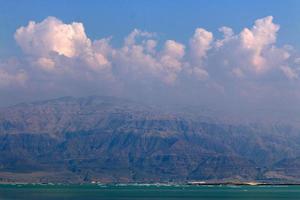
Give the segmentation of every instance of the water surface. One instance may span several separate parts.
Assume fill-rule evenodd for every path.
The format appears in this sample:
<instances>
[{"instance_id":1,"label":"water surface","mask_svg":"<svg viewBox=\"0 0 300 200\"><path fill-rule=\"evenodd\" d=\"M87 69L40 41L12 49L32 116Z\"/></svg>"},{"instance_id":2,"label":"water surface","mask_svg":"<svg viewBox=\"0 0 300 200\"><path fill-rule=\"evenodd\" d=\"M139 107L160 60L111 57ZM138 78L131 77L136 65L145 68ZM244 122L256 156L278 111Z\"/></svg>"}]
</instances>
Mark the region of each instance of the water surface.
<instances>
[{"instance_id":1,"label":"water surface","mask_svg":"<svg viewBox=\"0 0 300 200\"><path fill-rule=\"evenodd\" d=\"M283 200L287 199L292 200L300 200L300 186L152 186L114 185L115 186L99 185L0 185L0 200L177 200L181 199L196 200L254 200Z\"/></svg>"}]
</instances>

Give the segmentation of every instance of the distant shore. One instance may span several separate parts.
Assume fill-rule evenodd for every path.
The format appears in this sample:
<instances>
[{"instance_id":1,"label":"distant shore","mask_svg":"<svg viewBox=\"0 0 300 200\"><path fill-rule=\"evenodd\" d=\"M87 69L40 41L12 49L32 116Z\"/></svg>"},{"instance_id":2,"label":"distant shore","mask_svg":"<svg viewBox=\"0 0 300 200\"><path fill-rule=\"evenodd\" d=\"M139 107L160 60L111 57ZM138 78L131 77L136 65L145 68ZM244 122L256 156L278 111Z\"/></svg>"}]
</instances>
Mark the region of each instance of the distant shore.
<instances>
[{"instance_id":1,"label":"distant shore","mask_svg":"<svg viewBox=\"0 0 300 200\"><path fill-rule=\"evenodd\" d=\"M174 183L176 182L168 183L103 183L99 182L81 183L50 183L52 182L46 183L37 183L27 182L29 183L23 182L0 182L0 185L26 185L55 186L62 185L66 186L70 185L93 185L114 186L300 186L300 183L274 183L254 182L198 182L194 181L196 182L188 182Z\"/></svg>"},{"instance_id":2,"label":"distant shore","mask_svg":"<svg viewBox=\"0 0 300 200\"><path fill-rule=\"evenodd\" d=\"M206 183L200 182L188 182L187 185L197 185L199 186L204 185L202 186L209 185L226 185L231 186L229 185L238 186L280 186L287 185L285 186L292 185L300 185L300 183L274 183L256 182L211 182L213 183L205 182Z\"/></svg>"}]
</instances>

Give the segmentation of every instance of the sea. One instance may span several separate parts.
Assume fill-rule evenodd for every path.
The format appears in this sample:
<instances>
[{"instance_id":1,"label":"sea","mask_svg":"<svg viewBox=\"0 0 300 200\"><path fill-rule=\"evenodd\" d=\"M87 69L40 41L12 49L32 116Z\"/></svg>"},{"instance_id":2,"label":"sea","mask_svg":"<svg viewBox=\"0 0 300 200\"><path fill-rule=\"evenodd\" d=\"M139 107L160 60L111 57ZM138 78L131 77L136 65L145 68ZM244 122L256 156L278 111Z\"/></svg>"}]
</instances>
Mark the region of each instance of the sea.
<instances>
[{"instance_id":1,"label":"sea","mask_svg":"<svg viewBox=\"0 0 300 200\"><path fill-rule=\"evenodd\" d=\"M82 185L64 185L18 184L10 185L0 184L0 200L182 200L186 199L189 200L266 200L300 200L300 186L202 186L180 185L126 185L122 184L116 185L104 185L100 184Z\"/></svg>"}]
</instances>

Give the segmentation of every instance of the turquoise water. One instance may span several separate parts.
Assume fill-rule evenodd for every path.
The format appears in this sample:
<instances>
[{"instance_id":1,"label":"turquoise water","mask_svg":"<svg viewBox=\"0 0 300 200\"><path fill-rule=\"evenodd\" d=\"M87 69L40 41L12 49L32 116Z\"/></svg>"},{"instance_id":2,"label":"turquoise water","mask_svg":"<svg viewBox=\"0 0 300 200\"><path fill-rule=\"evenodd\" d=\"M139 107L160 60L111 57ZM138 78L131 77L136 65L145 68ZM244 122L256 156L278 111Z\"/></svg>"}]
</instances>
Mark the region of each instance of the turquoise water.
<instances>
[{"instance_id":1,"label":"turquoise water","mask_svg":"<svg viewBox=\"0 0 300 200\"><path fill-rule=\"evenodd\" d=\"M300 200L300 186L121 186L87 185L50 185L0 185L0 200L155 200L177 200L181 199L198 200L269 200L283 200L287 199L292 200Z\"/></svg>"}]
</instances>

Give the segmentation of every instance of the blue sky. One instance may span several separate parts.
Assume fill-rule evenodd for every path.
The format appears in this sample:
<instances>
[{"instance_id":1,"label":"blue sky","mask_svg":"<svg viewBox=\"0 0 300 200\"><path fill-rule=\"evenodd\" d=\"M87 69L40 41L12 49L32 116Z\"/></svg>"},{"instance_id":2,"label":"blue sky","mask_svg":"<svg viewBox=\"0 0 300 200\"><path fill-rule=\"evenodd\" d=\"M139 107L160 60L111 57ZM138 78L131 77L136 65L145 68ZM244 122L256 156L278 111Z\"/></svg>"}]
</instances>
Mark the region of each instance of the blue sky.
<instances>
[{"instance_id":1,"label":"blue sky","mask_svg":"<svg viewBox=\"0 0 300 200\"><path fill-rule=\"evenodd\" d=\"M112 35L115 37L113 41L117 46L129 32L135 28L159 33L161 39L172 38L181 42L185 43L196 27L203 27L211 31L216 32L218 28L225 25L232 27L235 31L239 31L246 26L251 26L256 19L270 15L274 16L275 20L281 27L278 40L279 44L293 44L293 46L300 47L300 42L299 38L300 32L300 1L296 0L275 1L273 0L253 0L249 1L227 0L174 0L170 1L164 0L129 0L99 1L45 0L29 0L25 1L11 0L2 0L0 10L0 45L0 56L15 55L19 50L13 38L13 34L17 28L28 23L29 20L40 21L49 16L54 16L66 22L78 21L84 23L88 36L95 39Z\"/></svg>"}]
</instances>

